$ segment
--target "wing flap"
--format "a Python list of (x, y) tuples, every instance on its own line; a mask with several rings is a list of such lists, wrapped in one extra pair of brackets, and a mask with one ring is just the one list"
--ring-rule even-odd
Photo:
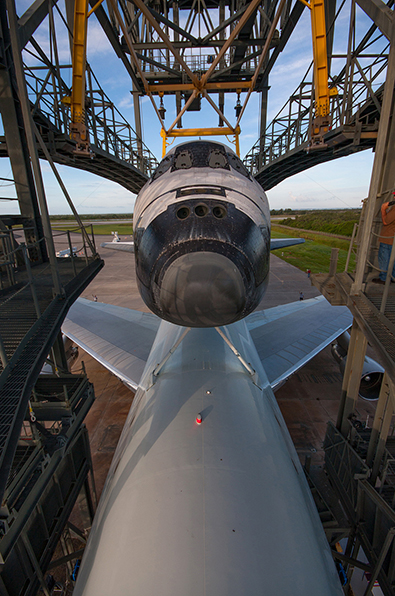
[(151, 313), (144, 313), (124, 308), (79, 298), (71, 308), (62, 327), (63, 333), (115, 375), (133, 388), (137, 388), (160, 323), (160, 319)]

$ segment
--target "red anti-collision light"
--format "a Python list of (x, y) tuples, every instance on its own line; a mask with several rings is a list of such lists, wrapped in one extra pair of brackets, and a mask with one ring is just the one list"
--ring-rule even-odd
[(199, 426), (202, 422), (202, 418), (201, 414), (198, 414), (196, 418), (196, 422)]

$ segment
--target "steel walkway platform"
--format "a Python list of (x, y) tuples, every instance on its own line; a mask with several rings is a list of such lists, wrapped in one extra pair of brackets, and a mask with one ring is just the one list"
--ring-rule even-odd
[(83, 257), (77, 265), (77, 276), (74, 275), (71, 259), (59, 259), (59, 270), (64, 290), (64, 296), (53, 296), (51, 269), (46, 264), (37, 266), (40, 282), (36, 287), (38, 301), (42, 310), (41, 316), (37, 319), (30, 294), (31, 290), (30, 286), (24, 283), (23, 272), (18, 273), (18, 287), (3, 290), (0, 296), (0, 330), (9, 360), (0, 377), (0, 497), (3, 496), (33, 386), (56, 338), (69, 308), (74, 301), (103, 266), (103, 261), (97, 256), (88, 259), (88, 265)]
[(365, 285), (365, 290), (358, 295), (350, 295), (352, 283), (355, 281), (352, 273), (342, 272), (335, 275), (323, 274), (312, 275), (312, 282), (328, 300), (332, 304), (342, 304), (347, 305), (371, 345), (375, 348), (380, 362), (389, 375), (393, 382), (395, 382), (395, 284), (391, 284), (384, 312), (379, 312), (383, 296), (384, 286), (374, 284), (368, 281)]

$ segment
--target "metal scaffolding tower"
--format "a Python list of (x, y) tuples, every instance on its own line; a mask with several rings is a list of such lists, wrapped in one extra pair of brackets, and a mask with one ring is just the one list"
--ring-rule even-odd
[[(69, 258), (58, 259), (52, 234), (37, 148), (41, 144), (46, 149), (37, 122), (32, 116), (32, 106), (28, 96), (20, 43), (20, 31), (13, 1), (0, 2), (0, 110), (5, 133), (2, 144), (10, 160), (20, 215), (0, 215), (0, 562), (0, 592), (5, 595), (36, 594), (39, 588), (48, 596), (50, 592), (44, 577), (58, 542), (65, 530), (68, 518), (78, 496), (82, 490), (90, 518), (94, 513), (94, 488), (88, 439), (83, 420), (94, 399), (93, 387), (88, 382), (85, 374), (71, 375), (68, 371), (67, 359), (59, 329), (70, 306), (104, 264), (96, 252), (93, 238), (82, 225), (66, 191), (66, 197), (77, 218), (82, 240), (82, 255), (74, 255), (71, 248)], [(53, 374), (39, 375), (46, 361), (50, 362)], [(51, 155), (48, 160), (57, 174)]]

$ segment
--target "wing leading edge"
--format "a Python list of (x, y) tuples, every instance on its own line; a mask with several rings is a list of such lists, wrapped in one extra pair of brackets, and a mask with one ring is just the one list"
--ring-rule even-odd
[(270, 251), (274, 250), (288, 247), (300, 244), (305, 243), (305, 239), (301, 238), (271, 238), (270, 245)]

